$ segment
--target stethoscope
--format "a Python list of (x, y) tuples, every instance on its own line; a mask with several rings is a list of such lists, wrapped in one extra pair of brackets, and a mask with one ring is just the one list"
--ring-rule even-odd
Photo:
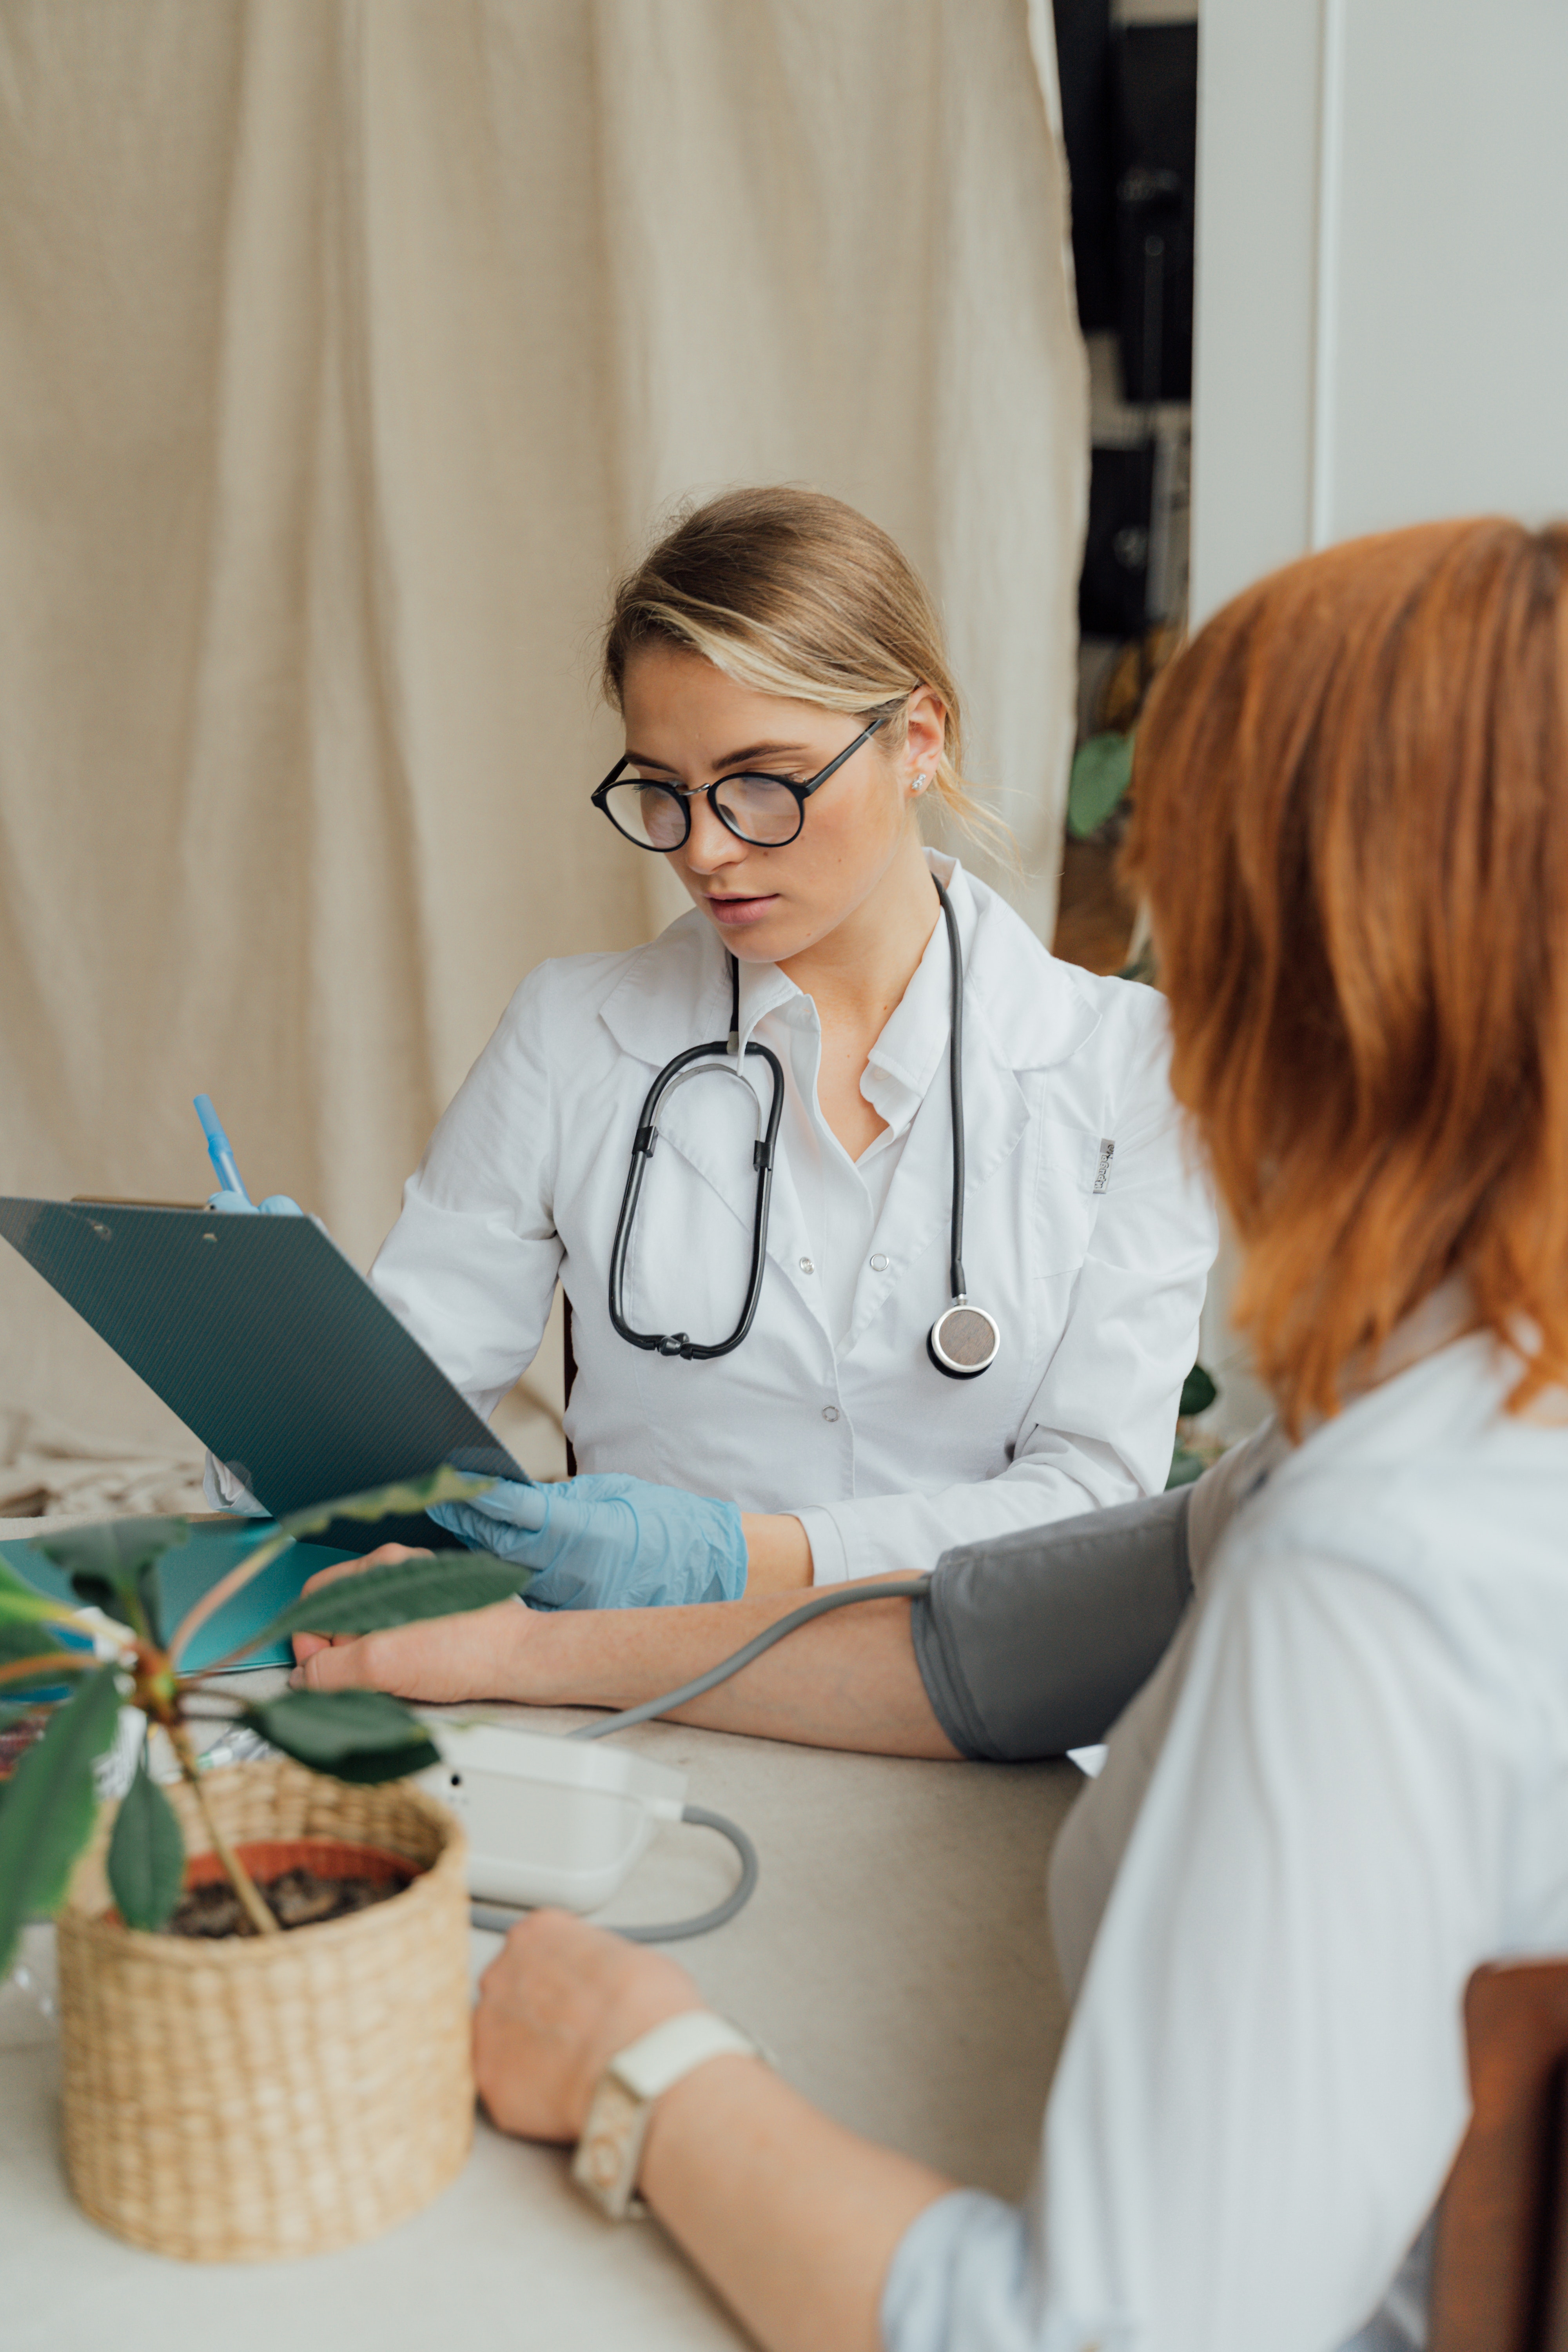
[[(729, 1037), (689, 1048), (663, 1066), (650, 1087), (639, 1115), (610, 1263), (607, 1303), (613, 1326), (620, 1338), (641, 1349), (690, 1360), (710, 1360), (733, 1351), (747, 1338), (754, 1320), (763, 1276), (775, 1148), (783, 1105), (784, 1075), (775, 1054), (753, 1039), (744, 1050), (766, 1062), (772, 1076), (771, 1099), (766, 1116), (740, 1064), (739, 961), (731, 958), (731, 1022)], [(624, 1312), (625, 1267), (643, 1178), (658, 1140), (659, 1115), (666, 1100), (680, 1084), (715, 1070), (741, 1084), (757, 1105), (760, 1129), (752, 1152), (757, 1180), (751, 1270), (742, 1318), (730, 1338), (716, 1343), (695, 1343), (687, 1333), (642, 1333), (632, 1328)], [(949, 1067), (952, 1140), (952, 1176), (950, 1236), (950, 1307), (938, 1318), (927, 1338), (928, 1355), (938, 1370), (954, 1379), (973, 1379), (989, 1369), (1000, 1349), (1000, 1328), (993, 1316), (968, 1301), (962, 1256), (965, 1175), (962, 1066), (963, 964), (957, 924), (947, 893), (932, 876), (945, 921), (950, 949), (951, 998)]]

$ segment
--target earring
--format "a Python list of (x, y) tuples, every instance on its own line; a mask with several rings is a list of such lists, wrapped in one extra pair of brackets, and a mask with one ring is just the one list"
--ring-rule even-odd
[(922, 773), (916, 773), (911, 780), (912, 790), (917, 793), (924, 790), (929, 781), (929, 777)]

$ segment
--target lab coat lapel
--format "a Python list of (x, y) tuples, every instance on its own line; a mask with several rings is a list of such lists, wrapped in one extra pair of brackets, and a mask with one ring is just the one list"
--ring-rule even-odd
[[(956, 864), (931, 855), (931, 862), (950, 891), (959, 922), (965, 960), (963, 1089), (967, 1201), (972, 1202), (1022, 1142), (1030, 1122), (1029, 1104), (1018, 1073), (1050, 1066), (1075, 1053), (1099, 1026), (1100, 1013), (1070, 966), (1057, 961), (988, 891), (976, 891)], [(848, 1344), (852, 1349), (915, 1258), (950, 1227), (952, 1199), (952, 1130), (946, 1052), (911, 1124), (879, 1233), (879, 1252), (889, 1260), (884, 1273), (861, 1281)]]
[[(946, 1055), (914, 1117), (877, 1232), (878, 1251), (889, 1260), (884, 1274), (861, 1277), (849, 1344), (853, 1347), (892, 1288), (939, 1234), (945, 1236), (951, 1224), (952, 1170), (952, 1129)], [(963, 1086), (967, 1198), (972, 1199), (1018, 1147), (1028, 1125), (1028, 1104), (1019, 1080), (966, 1003)]]
[[(600, 1011), (620, 1050), (647, 1066), (647, 1087), (668, 1062), (694, 1045), (716, 1042), (729, 1034), (731, 1001), (727, 960), (703, 918), (694, 909), (671, 926), (634, 961)], [(711, 1117), (712, 1097), (725, 1082), (715, 1075), (691, 1081), (668, 1096), (659, 1118), (659, 1147), (674, 1149), (748, 1231), (755, 1215), (755, 1177), (748, 1151), (734, 1149), (733, 1121)], [(764, 1113), (771, 1082), (767, 1067), (752, 1056), (747, 1077)], [(781, 1190), (775, 1174), (775, 1202)]]

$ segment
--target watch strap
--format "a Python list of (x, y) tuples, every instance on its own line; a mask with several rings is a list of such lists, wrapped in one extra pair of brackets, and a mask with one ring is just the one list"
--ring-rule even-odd
[(693, 2011), (666, 2021), (614, 2056), (597, 2085), (571, 2167), (574, 2180), (608, 2217), (618, 2220), (647, 2211), (634, 2195), (643, 2147), (655, 2101), (707, 2060), (722, 2054), (762, 2056), (758, 2044), (738, 2028), (710, 2011)]
[(641, 2100), (653, 2101), (708, 2058), (723, 2054), (757, 2055), (758, 2044), (731, 2022), (709, 2011), (691, 2011), (665, 2021), (613, 2057), (607, 2069)]

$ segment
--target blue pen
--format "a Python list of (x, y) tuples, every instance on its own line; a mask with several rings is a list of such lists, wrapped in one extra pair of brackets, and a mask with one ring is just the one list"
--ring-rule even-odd
[(248, 1205), (252, 1205), (237, 1166), (230, 1143), (208, 1095), (202, 1094), (194, 1098), (194, 1106), (206, 1138), (208, 1152), (221, 1189), (237, 1193)]

